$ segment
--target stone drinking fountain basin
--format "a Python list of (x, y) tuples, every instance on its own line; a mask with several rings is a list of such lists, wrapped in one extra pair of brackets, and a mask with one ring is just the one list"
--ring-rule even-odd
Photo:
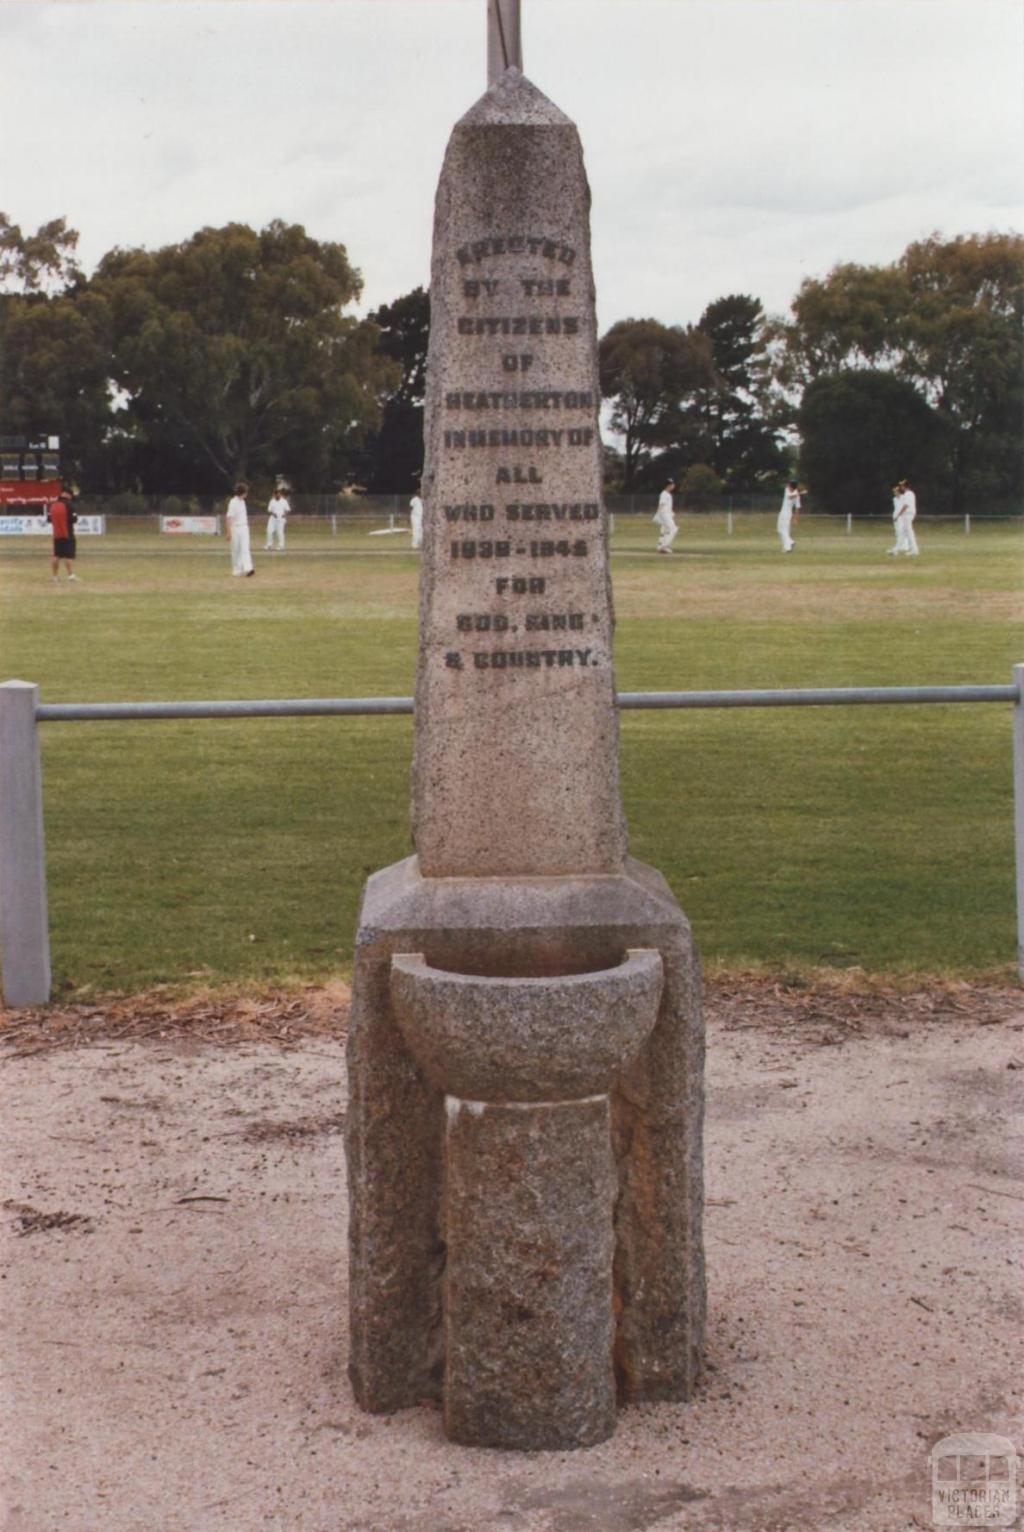
[(655, 950), (630, 948), (621, 964), (601, 971), (539, 977), (496, 977), (457, 973), (431, 967), (421, 954), (399, 954), (392, 956), (391, 991), (396, 1017), (412, 1054), (428, 1079), (448, 1096), (463, 1100), (496, 1103), (569, 1101), (609, 1092), (623, 1069), (641, 1049), (656, 1020), (663, 980), (661, 953)]
[(389, 986), (394, 1014), (418, 1068), (445, 1097), (443, 1240), (444, 1422), (448, 1437), (470, 1445), (535, 1450), (590, 1446), (613, 1434), (616, 1414), (613, 1275), (617, 1181), (611, 1134), (611, 1092), (655, 1027), (663, 983), (663, 963), (657, 949), (629, 949), (621, 963), (601, 971), (539, 977), (490, 977), (433, 969), (420, 954), (393, 954)]

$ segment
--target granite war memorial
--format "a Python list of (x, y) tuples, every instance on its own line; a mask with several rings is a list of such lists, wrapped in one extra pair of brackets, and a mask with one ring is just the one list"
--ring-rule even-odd
[(424, 483), (425, 516), (412, 794), (413, 856), (370, 877), (360, 912), (349, 1041), (350, 1379), (361, 1407), (385, 1412), (437, 1399), (449, 1438), (466, 1444), (532, 1450), (591, 1446), (613, 1433), (618, 1403), (689, 1398), (700, 1366), (705, 1307), (702, 1238), (703, 1045), (698, 965), (687, 922), (661, 875), (629, 858), (619, 792), (610, 585), (598, 422), (597, 342), (587, 180), (576, 126), (514, 66), (492, 69), (493, 84), (453, 129), (437, 190), (433, 247)]

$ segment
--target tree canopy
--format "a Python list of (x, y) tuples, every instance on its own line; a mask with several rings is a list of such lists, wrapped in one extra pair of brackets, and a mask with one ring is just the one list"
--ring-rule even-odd
[(624, 441), (624, 490), (633, 490), (645, 460), (649, 460), (656, 476), (676, 471), (681, 441), (688, 433), (682, 405), (700, 386), (710, 387), (714, 379), (711, 346), (707, 336), (691, 327), (666, 326), (653, 319), (626, 319), (612, 326), (599, 343), (600, 384), (603, 396), (612, 403), (610, 426)]
[(64, 289), (82, 276), (76, 262), (77, 232), (69, 228), (63, 216), (41, 226), (34, 234), (24, 235), (5, 213), (0, 212), (0, 293), (33, 293), (39, 291), (50, 293)]
[(710, 342), (713, 370), (713, 380), (696, 391), (688, 416), (693, 428), (693, 448), (699, 460), (709, 465), (731, 488), (750, 489), (766, 476), (777, 476), (785, 471), (786, 463), (777, 445), (777, 423), (772, 416), (769, 394), (770, 363), (765, 311), (757, 297), (733, 293), (707, 306), (696, 327)]
[[(362, 280), (341, 243), (316, 241), (300, 226), (276, 220), (260, 231), (233, 222), (156, 250), (112, 249), (88, 278), (77, 263), (78, 233), (59, 217), (28, 233), (0, 212), (0, 434), (61, 435), (66, 469), (90, 489), (222, 494), (236, 478), (286, 475), (296, 488), (327, 490), (359, 480), (376, 492), (410, 493), (422, 470), (429, 294), (419, 287), (360, 319), (348, 311), (361, 296)], [(917, 477), (931, 510), (1018, 503), (1024, 488), (1021, 430), (1024, 414), (1024, 236), (992, 233), (916, 240), (890, 265), (839, 264), (823, 278), (804, 280), (786, 317), (768, 320), (756, 296), (732, 292), (709, 304), (696, 324), (629, 318), (615, 323), (599, 341), (599, 373), (608, 426), (618, 439), (605, 461), (627, 492), (699, 466), (735, 490), (787, 475), (779, 440), (795, 426), (803, 436), (802, 470), (821, 504), (867, 509), (887, 499), (892, 476)]]
[(989, 234), (943, 239), (937, 235), (911, 244), (897, 262), (882, 268), (840, 264), (822, 280), (806, 279), (793, 302), (791, 319), (778, 330), (784, 347), (778, 374), (782, 385), (798, 393), (820, 377), (865, 368), (884, 370), (911, 384), (946, 426), (941, 497), (955, 511), (982, 495), (1019, 496), (1023, 486), (1020, 446), (1024, 368), (1024, 236)]
[(109, 412), (109, 350), (102, 313), (89, 296), (75, 257), (78, 235), (59, 217), (27, 235), (4, 214), (0, 212), (0, 433), (33, 438), (54, 434), (77, 445), (67, 463), (72, 473), (82, 474), (88, 465), (90, 451), (102, 444)]
[(301, 226), (274, 222), (258, 233), (243, 224), (203, 229), (187, 241), (157, 250), (115, 250), (102, 259), (89, 291), (105, 308), (111, 339), (111, 376), (124, 401), (122, 428), (152, 451), (139, 456), (149, 468), (158, 464), (163, 481), (143, 488), (226, 487), (237, 477), (284, 472), (296, 484), (340, 483), (365, 431), (377, 424), (381, 401), (396, 371), (378, 352), (376, 327), (342, 313), (361, 291), (361, 276), (349, 263), (344, 245), (314, 241)]
[(360, 480), (370, 492), (410, 494), (417, 486), (424, 464), (424, 403), (430, 318), (430, 295), (419, 287), (372, 312), (369, 319), (378, 327), (380, 352), (402, 369), (397, 387), (384, 401), (380, 428), (369, 437), (360, 464)]
[(889, 372), (872, 369), (854, 369), (821, 375), (808, 384), (797, 416), (802, 440), (801, 471), (814, 495), (814, 507), (835, 514), (884, 514), (891, 509), (892, 486), (903, 477), (911, 481), (924, 509), (940, 493), (948, 426), (911, 383)]

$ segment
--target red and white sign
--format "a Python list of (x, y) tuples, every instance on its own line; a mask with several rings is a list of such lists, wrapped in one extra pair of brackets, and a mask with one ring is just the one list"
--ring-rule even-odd
[(160, 529), (162, 533), (175, 534), (194, 534), (217, 535), (219, 528), (219, 520), (217, 516), (193, 515), (189, 516), (160, 516)]
[(27, 510), (39, 506), (44, 507), (59, 497), (64, 487), (60, 479), (40, 480), (0, 479), (0, 511), (9, 509), (16, 512), (23, 508)]

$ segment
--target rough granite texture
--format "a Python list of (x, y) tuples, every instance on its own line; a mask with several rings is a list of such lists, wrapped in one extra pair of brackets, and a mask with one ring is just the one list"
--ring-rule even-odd
[(610, 591), (598, 413), (597, 339), (589, 235), (589, 195), (576, 128), (516, 70), (510, 68), (453, 130), (436, 198), (426, 414), (425, 513), (413, 779), (414, 856), (370, 878), (359, 920), (348, 1048), (351, 1099), (346, 1128), (350, 1200), (350, 1376), (359, 1405), (376, 1412), (441, 1399), (448, 1435), (473, 1446), (563, 1449), (593, 1445), (614, 1430), (616, 1401), (683, 1400), (693, 1393), (702, 1353), (705, 1307), (702, 1235), (703, 1044), (697, 963), (688, 925), (662, 878), (628, 858), (619, 793)]
[(597, 340), (589, 230), (590, 199), (577, 128), (514, 68), (454, 127), (436, 195), (423, 485), (426, 510), (421, 587), (413, 800), (414, 841), (426, 876), (516, 875), (614, 871), (620, 867), (627, 847), (618, 790), (617, 729), (611, 656), (612, 624), (598, 411)]
[(346, 1127), (350, 1204), (350, 1375), (358, 1401), (370, 1411), (389, 1411), (441, 1396), (445, 1347), (442, 1296), (446, 1253), (443, 1193), (447, 1117), (444, 1092), (418, 1067), (404, 1039), (392, 1001), (392, 956), (417, 951), (434, 969), (495, 975), (581, 973), (615, 968), (631, 948), (659, 951), (664, 981), (655, 1026), (611, 1093), (611, 1121), (617, 1188), (614, 1210), (614, 1366), (619, 1402), (688, 1398), (698, 1377), (705, 1319), (702, 1213), (703, 1032), (700, 1012), (699, 967), (688, 924), (660, 873), (629, 859), (622, 875), (523, 879), (423, 879), (414, 857), (378, 872), (368, 881), (360, 917), (348, 1045), (350, 1101)]
[(542, 1105), (471, 1106), (449, 1099), (446, 1163), (447, 1240), (444, 1407), (445, 1433), (463, 1444), (524, 1450), (576, 1448), (605, 1440), (615, 1428), (616, 1398), (612, 1351), (613, 1207), (616, 1188), (607, 1096), (584, 1101)]
[(390, 995), (404, 1038), (428, 1080), (445, 1094), (447, 1120), (442, 1238), (448, 1256), (441, 1290), (445, 1340), (444, 1413), (447, 1434), (465, 1444), (528, 1450), (588, 1446), (609, 1436), (615, 1421), (613, 1278), (615, 1181), (608, 1092), (634, 1059), (655, 1025), (662, 984), (661, 954), (633, 949), (615, 969), (578, 975), (502, 978), (457, 974), (431, 968), (419, 954), (392, 957)]
[(662, 964), (658, 952), (627, 952), (625, 961), (611, 970), (564, 976), (501, 978), (450, 973), (431, 968), (420, 955), (398, 955), (392, 959), (391, 994), (397, 1017), (412, 1054), (428, 1079), (448, 1095), (479, 1102), (551, 1102), (607, 1093), (646, 1040), (656, 1019), (662, 983)]

